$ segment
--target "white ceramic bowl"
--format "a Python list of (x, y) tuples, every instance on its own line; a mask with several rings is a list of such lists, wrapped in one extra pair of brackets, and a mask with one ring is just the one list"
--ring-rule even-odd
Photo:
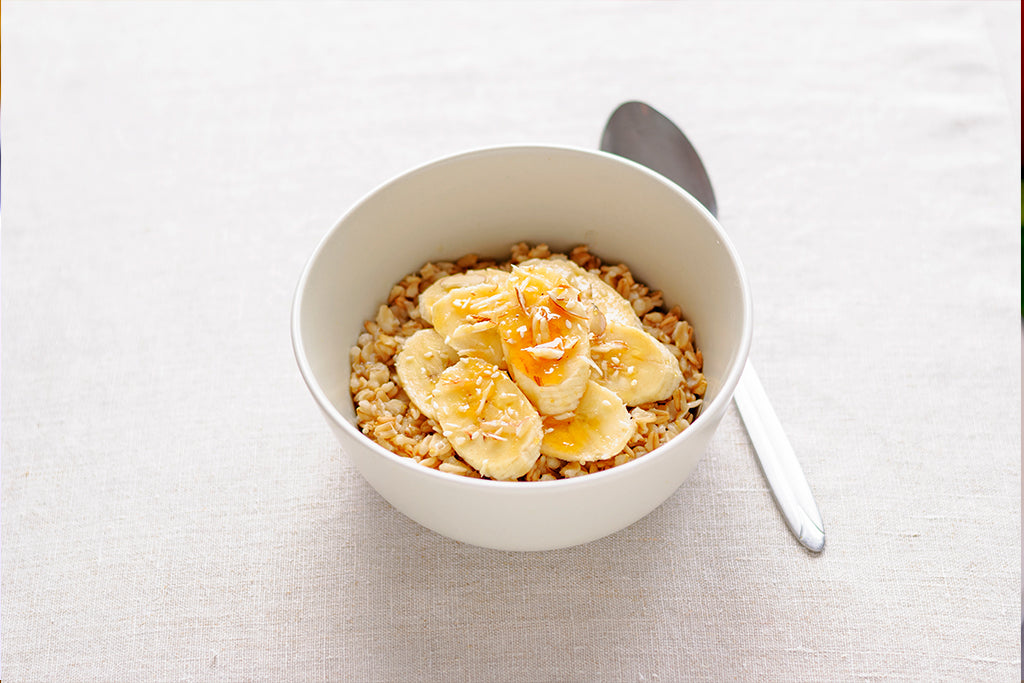
[[(750, 295), (739, 257), (716, 220), (686, 192), (654, 172), (610, 154), (561, 147), (517, 146), (478, 150), (435, 161), (409, 172), (377, 188), (348, 211), (318, 245), (300, 278), (292, 310), (292, 341), (300, 372), (341, 446), (365, 478), (393, 506), (422, 525), (461, 542), (505, 550), (544, 550), (584, 543), (621, 530), (655, 509), (682, 484), (694, 469), (725, 412), (749, 351), (752, 323)], [(584, 243), (606, 261), (627, 263), (638, 280), (663, 291), (668, 306), (678, 304), (694, 327), (709, 384), (702, 412), (687, 431), (658, 449), (622, 466), (572, 479), (530, 483), (472, 479), (425, 468), (376, 444), (358, 431), (350, 392), (348, 350), (396, 282), (428, 261), (451, 260), (471, 252), (505, 259), (512, 244), (545, 242), (557, 251)]]

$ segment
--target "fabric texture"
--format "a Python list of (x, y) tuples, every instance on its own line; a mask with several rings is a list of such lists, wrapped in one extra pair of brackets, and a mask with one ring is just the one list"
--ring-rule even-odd
[[(349, 680), (355, 681), (1006, 680), (1020, 670), (1020, 257), (1017, 224), (1020, 76), (1020, 3), (490, 3), (3, 3), (2, 454), (2, 675), (4, 681), (130, 681)], [(421, 528), (390, 507), (359, 476), (324, 424), (297, 371), (289, 342), (289, 308), (300, 271), (319, 239), (348, 207), (381, 182), (420, 163), (476, 147), (527, 141), (595, 148), (610, 111), (630, 98), (648, 101), (685, 129), (710, 170), (724, 224), (748, 269), (756, 311), (752, 360), (800, 458), (826, 524), (827, 548), (817, 557), (796, 544), (775, 507), (737, 413), (731, 408), (696, 472), (663, 506), (625, 530), (585, 546), (543, 553), (499, 552), (463, 545)]]

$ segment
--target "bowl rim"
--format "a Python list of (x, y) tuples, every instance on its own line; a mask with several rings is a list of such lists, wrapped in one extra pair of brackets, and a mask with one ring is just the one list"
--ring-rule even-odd
[[(636, 162), (607, 152), (567, 145), (543, 144), (506, 144), (471, 149), (439, 157), (416, 166), (384, 181), (364, 194), (343, 213), (320, 239), (304, 265), (293, 295), (290, 320), (290, 331), (293, 353), (303, 380), (321, 410), (330, 421), (375, 453), (419, 476), (438, 478), (438, 482), (480, 489), (536, 491), (551, 488), (561, 489), (580, 488), (599, 484), (610, 478), (625, 476), (634, 470), (648, 466), (654, 461), (666, 457), (686, 441), (690, 433), (715, 420), (713, 416), (726, 410), (744, 369), (751, 345), (753, 320), (752, 299), (748, 280), (737, 250), (714, 215), (684, 189), (662, 175)], [(497, 480), (462, 476), (422, 466), (410, 458), (396, 454), (372, 440), (341, 414), (329, 399), (317, 380), (307, 358), (301, 331), (301, 309), (311, 271), (327, 245), (342, 228), (348, 217), (389, 187), (442, 165), (475, 157), (499, 154), (549, 152), (585, 155), (629, 167), (670, 189), (696, 208), (710, 225), (733, 265), (741, 287), (743, 315), (741, 337), (733, 364), (724, 378), (718, 394), (710, 403), (705, 405), (690, 427), (655, 449), (629, 462), (599, 472), (563, 479), (530, 482)]]

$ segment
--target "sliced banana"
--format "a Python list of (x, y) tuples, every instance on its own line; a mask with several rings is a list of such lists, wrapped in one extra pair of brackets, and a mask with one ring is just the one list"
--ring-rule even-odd
[[(502, 279), (495, 276), (494, 280), (454, 287), (437, 299), (430, 308), (430, 318), (435, 328), (444, 338), (445, 342), (465, 357), (477, 357), (503, 368), (505, 360), (497, 328), (498, 320), (511, 305), (511, 299), (503, 281), (509, 275), (503, 271), (493, 271), (502, 274)], [(437, 286), (452, 278), (446, 278), (431, 287)]]
[(633, 406), (669, 398), (682, 380), (682, 372), (679, 363), (666, 346), (645, 331), (631, 326), (609, 321), (606, 331), (594, 341), (590, 349), (591, 357), (597, 367), (595, 381), (616, 393), (626, 405)]
[(567, 461), (584, 463), (612, 458), (623, 450), (637, 428), (626, 407), (669, 398), (683, 379), (679, 363), (667, 347), (645, 331), (631, 304), (600, 277), (565, 259), (533, 259), (514, 266), (511, 273), (491, 268), (441, 278), (420, 295), (420, 316), (435, 327), (415, 333), (405, 344), (396, 361), (399, 381), (421, 413), (436, 420), (455, 451), (481, 474), (492, 479), (515, 480), (530, 471), (541, 454)]
[(612, 458), (623, 450), (636, 431), (636, 426), (622, 400), (612, 391), (591, 380), (572, 417), (564, 421), (557, 421), (550, 418), (544, 420), (545, 432), (540, 449), (542, 454), (564, 460), (584, 463)]
[(485, 476), (499, 480), (514, 480), (529, 472), (539, 457), (543, 429), (540, 416), (523, 393), (497, 366), (476, 358), (464, 358), (440, 374), (433, 390), (433, 399), (437, 422), (459, 456)]
[(549, 267), (546, 260), (515, 267), (505, 286), (513, 303), (498, 325), (502, 349), (512, 378), (542, 415), (559, 415), (575, 409), (586, 388), (592, 370), (589, 355), (589, 319), (578, 290), (568, 283), (561, 270)]
[(433, 315), (432, 308), (437, 301), (453, 290), (458, 288), (486, 283), (502, 283), (508, 276), (508, 272), (491, 268), (479, 270), (474, 270), (444, 277), (438, 280), (420, 294), (419, 301), (420, 316), (428, 323), (433, 324)]
[(433, 329), (428, 328), (417, 331), (405, 343), (396, 360), (396, 369), (400, 384), (420, 412), (430, 418), (436, 418), (432, 398), (432, 392), (438, 376), (450, 366), (458, 362), (459, 356), (455, 350), (444, 343), (444, 339)]
[(580, 291), (584, 302), (592, 305), (608, 322), (612, 321), (642, 329), (642, 324), (631, 304), (610, 285), (605, 282), (597, 275), (583, 268), (571, 260), (559, 259), (550, 259), (546, 260), (534, 259), (521, 264), (526, 265), (537, 263), (550, 264), (549, 267), (560, 270), (571, 285)]

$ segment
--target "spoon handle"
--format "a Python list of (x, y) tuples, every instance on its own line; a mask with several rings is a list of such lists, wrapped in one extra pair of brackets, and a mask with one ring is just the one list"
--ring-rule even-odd
[(752, 442), (762, 470), (787, 525), (803, 546), (814, 552), (821, 552), (825, 543), (824, 527), (821, 516), (794, 451), (753, 367), (748, 361), (734, 393), (734, 399)]

